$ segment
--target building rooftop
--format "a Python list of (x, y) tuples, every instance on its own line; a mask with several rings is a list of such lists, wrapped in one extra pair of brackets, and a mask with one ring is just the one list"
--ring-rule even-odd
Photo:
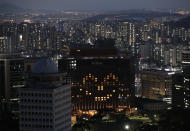
[(25, 59), (22, 57), (18, 54), (0, 54), (0, 59)]
[(56, 64), (51, 60), (48, 58), (43, 58), (41, 59), (37, 62), (35, 64), (33, 70), (32, 68), (32, 73), (35, 74), (53, 74), (58, 73), (58, 68)]
[(118, 52), (116, 48), (71, 48), (70, 51), (70, 56), (77, 57), (92, 57), (103, 56), (118, 55)]

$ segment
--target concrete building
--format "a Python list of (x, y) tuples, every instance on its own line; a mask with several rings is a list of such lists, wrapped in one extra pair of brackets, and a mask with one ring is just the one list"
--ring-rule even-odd
[(190, 108), (190, 50), (186, 50), (182, 52), (182, 64), (184, 79), (184, 85), (185, 93), (184, 91), (185, 97), (184, 95), (185, 99), (184, 97), (185, 104), (185, 108)]
[(173, 74), (172, 72), (168, 72), (156, 70), (144, 70), (142, 73), (141, 79), (142, 83), (142, 97), (145, 98), (156, 100), (166, 101), (167, 103), (171, 104), (172, 100), (172, 74)]
[(173, 75), (172, 80), (173, 78), (173, 82), (172, 86), (173, 84), (172, 91), (172, 108), (180, 108), (178, 107), (182, 108), (185, 108), (185, 102), (186, 102), (184, 98), (185, 98), (185, 93), (184, 82), (184, 78), (183, 73), (175, 73), (177, 74)]
[(54, 62), (49, 59), (45, 58), (37, 62), (32, 70), (32, 73), (28, 74), (27, 83), (26, 87), (21, 89), (20, 92), (20, 131), (71, 131), (71, 86), (67, 81), (66, 77), (66, 73), (59, 73), (57, 67)]
[(0, 54), (12, 53), (10, 52), (12, 52), (12, 48), (14, 48), (10, 46), (13, 45), (11, 43), (11, 38), (9, 37), (0, 37)]
[(18, 89), (22, 87), (24, 87), (24, 59), (17, 55), (12, 55), (0, 54), (0, 98), (1, 110), (18, 111), (18, 104), (19, 100), (18, 95)]
[(59, 61), (59, 69), (64, 72), (65, 71), (69, 72), (70, 77), (72, 78), (72, 105), (73, 111), (80, 110), (86, 111), (87, 110), (95, 110), (109, 108), (113, 109), (124, 108), (130, 108), (133, 104), (132, 100), (135, 94), (134, 89), (135, 91), (134, 84), (135, 79), (134, 68), (134, 63), (133, 59), (127, 56), (119, 56), (114, 54), (116, 50), (106, 49), (75, 49), (79, 52), (73, 54), (71, 51), (71, 56), (63, 59)]

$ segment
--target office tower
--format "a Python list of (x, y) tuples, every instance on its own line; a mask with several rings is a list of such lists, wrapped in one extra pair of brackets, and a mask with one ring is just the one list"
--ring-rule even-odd
[(24, 59), (17, 55), (12, 55), (0, 54), (0, 98), (1, 110), (7, 110), (14, 111), (18, 111), (18, 104), (19, 100), (18, 95), (18, 89), (22, 87), (24, 87)]
[(129, 23), (129, 30), (128, 28), (129, 32), (128, 33), (129, 37), (128, 35), (129, 39), (129, 45), (132, 46), (133, 46), (133, 45), (135, 42), (135, 25), (131, 23)]
[(140, 44), (140, 56), (142, 59), (146, 59), (145, 60), (150, 58), (151, 54), (151, 44), (147, 42), (145, 43)]
[(177, 56), (175, 47), (174, 49), (169, 49), (170, 54), (169, 57), (170, 55), (170, 60), (169, 61), (171, 66), (175, 67), (177, 64), (176, 60), (177, 60), (176, 56)]
[(172, 80), (173, 78), (173, 82), (172, 86), (173, 84), (172, 91), (172, 108), (181, 107), (179, 108), (184, 108), (185, 106), (186, 101), (184, 100), (185, 96), (184, 80), (184, 78), (183, 73), (177, 73), (173, 75)]
[(185, 93), (184, 91), (185, 97), (184, 99), (185, 103), (185, 108), (189, 108), (190, 106), (190, 50), (186, 50), (182, 52), (182, 64), (184, 79), (184, 85)]
[(20, 92), (20, 131), (64, 131), (71, 131), (71, 88), (70, 84), (68, 84), (66, 77), (66, 73), (59, 73), (57, 67), (54, 62), (47, 58), (45, 58), (40, 60), (35, 64), (33, 70), (32, 68), (32, 73), (28, 74), (28, 78), (27, 82), (26, 87), (21, 89)]
[(172, 45), (167, 45), (169, 46), (165, 46), (164, 53), (164, 65), (174, 67), (181, 65), (182, 57), (182, 48), (184, 47), (180, 46)]
[(168, 72), (156, 70), (144, 70), (142, 73), (141, 77), (142, 85), (142, 97), (145, 98), (156, 100), (165, 100), (170, 104), (171, 104), (172, 90), (172, 72)]
[(135, 24), (127, 22), (121, 22), (123, 23), (119, 23), (119, 25), (117, 27), (118, 29), (116, 33), (117, 35), (118, 36), (114, 38), (117, 38), (116, 43), (116, 45), (118, 48), (119, 46), (122, 51), (124, 49), (122, 48), (127, 48), (127, 51), (131, 51), (134, 55), (135, 51), (136, 33), (135, 35), (136, 31), (136, 29)]
[(134, 68), (133, 59), (128, 56), (120, 56), (116, 55), (116, 49), (100, 49), (96, 48), (94, 49), (79, 49), (71, 50), (70, 56), (62, 59), (59, 62), (59, 69), (64, 72), (64, 71), (68, 71), (72, 79), (72, 103), (73, 111), (80, 110), (95, 110), (109, 108), (115, 109), (124, 108), (130, 108), (132, 105), (132, 99), (134, 96)]
[(176, 59), (177, 65), (181, 65), (182, 59), (182, 54), (183, 48), (182, 50), (183, 46), (177, 46), (176, 49)]
[(11, 53), (12, 51), (11, 43), (11, 39), (12, 38), (8, 37), (2, 36), (4, 37), (0, 37), (0, 53), (2, 54)]
[(165, 51), (164, 54), (164, 65), (170, 65), (170, 52), (169, 51)]
[(171, 48), (173, 49), (170, 49), (164, 52), (164, 64), (168, 66), (174, 67), (177, 66), (177, 50), (175, 48)]

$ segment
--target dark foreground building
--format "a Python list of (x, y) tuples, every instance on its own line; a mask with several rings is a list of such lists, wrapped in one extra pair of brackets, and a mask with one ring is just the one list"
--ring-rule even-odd
[(183, 69), (184, 81), (184, 98), (185, 108), (190, 108), (190, 50), (186, 50), (182, 52), (182, 65)]
[(65, 78), (66, 73), (59, 73), (56, 64), (48, 58), (44, 58), (35, 63), (34, 68), (33, 67), (32, 72), (27, 75), (27, 80), (26, 87), (20, 89), (20, 110), (19, 108), (20, 114), (20, 121), (19, 123), (20, 127), (20, 131), (71, 131), (71, 85), (67, 81)]
[(0, 104), (1, 110), (18, 111), (18, 104), (19, 100), (18, 95), (18, 89), (24, 87), (24, 59), (22, 58), (18, 55), (11, 55), (1, 54), (0, 57)]
[(176, 74), (172, 76), (173, 81), (172, 84), (172, 107), (175, 108), (185, 108), (185, 104), (186, 102), (185, 97), (186, 93), (185, 95), (186, 89), (184, 87), (184, 77), (183, 73), (176, 73)]
[(73, 111), (78, 110), (93, 110), (109, 108), (115, 109), (126, 108), (130, 108), (132, 103), (132, 99), (134, 96), (134, 70), (133, 59), (127, 56), (119, 56), (116, 54), (116, 50), (112, 49), (77, 49), (73, 51), (78, 53), (70, 54), (70, 56), (59, 61), (59, 70), (64, 72), (67, 71), (72, 79), (72, 103)]

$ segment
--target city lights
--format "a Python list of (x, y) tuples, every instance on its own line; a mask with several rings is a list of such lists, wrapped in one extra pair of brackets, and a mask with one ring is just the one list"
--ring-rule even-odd
[[(98, 0), (96, 4), (84, 1), (56, 1), (46, 0), (45, 5), (43, 0), (35, 1), (27, 0), (28, 4), (22, 0), (18, 2), (8, 0), (5, 4), (0, 1), (0, 115), (0, 130), (33, 131), (37, 130), (40, 131), (45, 130), (52, 131), (56, 130), (63, 131), (77, 131), (82, 130), (86, 131), (95, 130), (99, 131), (103, 130), (114, 131), (126, 130), (130, 131), (135, 130), (154, 131), (177, 130), (188, 130), (189, 124), (187, 120), (190, 115), (190, 34), (190, 15), (189, 1), (185, 0), (178, 5), (175, 0), (172, 3), (168, 0), (160, 1), (156, 4), (143, 2), (130, 5), (128, 0), (122, 2), (101, 0), (101, 6)], [(131, 8), (138, 6), (138, 9)]]
[(127, 125), (125, 125), (125, 129), (128, 130), (130, 129), (130, 127), (127, 123)]

